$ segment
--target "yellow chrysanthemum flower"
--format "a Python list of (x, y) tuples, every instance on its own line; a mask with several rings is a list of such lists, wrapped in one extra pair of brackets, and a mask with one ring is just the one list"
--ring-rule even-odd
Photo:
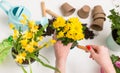
[(75, 31), (71, 30), (67, 32), (66, 37), (72, 39), (74, 39), (74, 32)]
[(83, 24), (78, 20), (80, 19), (76, 17), (72, 17), (67, 20), (70, 21), (72, 23), (78, 23)]
[(57, 38), (59, 38), (64, 37), (64, 32), (61, 31), (57, 34)]
[(53, 27), (56, 28), (63, 27), (67, 24), (64, 23), (66, 22), (64, 18), (62, 17), (58, 17), (53, 23)]
[(64, 28), (63, 32), (68, 32), (66, 31), (70, 30), (71, 25), (70, 25), (68, 22)]

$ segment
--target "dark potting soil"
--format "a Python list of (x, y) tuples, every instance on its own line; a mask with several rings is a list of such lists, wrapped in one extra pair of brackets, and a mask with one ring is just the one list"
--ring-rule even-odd
[(118, 35), (117, 34), (117, 30), (113, 30), (112, 32), (112, 36), (115, 42), (117, 39)]
[[(84, 29), (85, 40), (86, 39), (94, 39), (95, 35), (93, 31), (91, 30), (89, 30), (91, 29), (87, 27), (87, 24), (82, 24)], [(55, 20), (55, 18), (51, 18), (53, 19), (49, 19), (49, 23), (47, 28), (45, 32), (44, 30), (45, 34), (42, 35), (44, 36), (50, 36), (55, 33), (53, 32), (55, 31), (52, 26), (52, 25)], [(39, 25), (39, 29), (40, 28), (43, 26)]]
[[(26, 59), (25, 59), (22, 64), (29, 64), (29, 61)], [(18, 51), (17, 53), (13, 47), (11, 52), (17, 55), (18, 53)], [(31, 64), (32, 63), (36, 60), (32, 58), (30, 60)], [(16, 58), (12, 53), (12, 57), (15, 59)], [(37, 57), (39, 54), (39, 52), (37, 52), (36, 55)]]
[[(45, 32), (44, 30), (45, 34), (44, 32), (43, 36), (51, 36), (54, 32), (55, 31), (52, 26), (52, 25), (55, 20), (55, 18), (51, 18), (53, 19), (47, 19), (49, 20), (48, 27), (47, 27)], [(42, 27), (40, 23), (39, 25), (39, 29)]]
[(82, 24), (84, 29), (85, 40), (86, 39), (94, 39), (95, 35), (94, 32), (87, 27), (87, 24)]

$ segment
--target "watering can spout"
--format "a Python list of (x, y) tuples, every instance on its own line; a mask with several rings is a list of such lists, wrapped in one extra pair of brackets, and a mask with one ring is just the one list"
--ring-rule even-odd
[[(1, 0), (0, 3), (0, 7), (7, 15), (9, 10), (8, 9), (13, 6), (9, 5), (11, 4), (9, 3), (5, 0)], [(6, 9), (6, 7), (7, 7), (7, 8)]]

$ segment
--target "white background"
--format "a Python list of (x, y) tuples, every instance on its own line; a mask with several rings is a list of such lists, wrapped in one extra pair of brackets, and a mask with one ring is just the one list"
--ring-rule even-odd
[[(89, 58), (89, 53), (85, 53), (84, 51), (77, 48), (75, 48), (71, 50), (69, 56), (68, 55), (67, 66), (67, 73), (100, 73), (100, 67), (96, 62)], [(85, 5), (89, 5), (91, 8), (91, 10), (92, 10), (95, 5), (101, 5), (103, 8), (107, 16), (110, 14), (109, 11), (109, 10), (113, 8), (113, 4), (112, 1), (114, 0), (44, 0), (46, 3), (46, 7), (51, 10), (58, 14), (58, 15), (62, 15), (59, 9), (60, 5), (61, 5), (65, 2), (67, 2), (72, 5), (72, 6), (76, 8), (76, 10), (73, 15), (72, 15), (69, 17), (73, 16), (78, 17), (77, 14), (78, 9)], [(23, 5), (29, 9), (32, 15), (32, 19), (36, 20), (40, 20), (42, 18), (40, 4), (41, 0), (6, 0), (9, 2), (14, 6), (17, 5)], [(111, 27), (110, 29), (111, 23), (110, 25), (109, 19), (107, 19), (104, 24), (104, 28), (103, 31), (97, 32), (99, 34), (92, 40), (85, 40), (79, 41), (79, 44), (84, 45), (91, 44), (102, 45), (106, 46), (106, 39), (110, 33), (111, 31)], [(5, 61), (0, 66), (0, 73), (23, 73), (21, 69), (14, 61), (11, 56), (11, 54), (9, 54), (9, 55)], [(7, 21), (8, 23), (8, 17), (2, 9), (0, 9), (0, 41), (1, 41), (6, 38), (12, 33), (11, 30), (10, 31)], [(50, 61), (50, 64), (54, 66), (55, 64), (55, 59), (53, 47), (51, 47), (47, 49), (46, 48), (44, 49), (40, 52), (41, 54), (46, 56)], [(50, 69), (46, 68), (42, 66), (37, 63), (32, 63), (33, 73), (54, 73), (54, 71)], [(81, 19), (82, 22), (88, 24), (88, 27), (91, 23), (91, 12), (88, 18), (86, 19)], [(119, 52), (115, 53), (118, 54), (119, 54)], [(49, 15), (46, 16), (50, 17)], [(115, 52), (110, 51), (113, 53)], [(28, 69), (28, 67), (25, 68)], [(51, 38), (50, 36), (49, 38)]]

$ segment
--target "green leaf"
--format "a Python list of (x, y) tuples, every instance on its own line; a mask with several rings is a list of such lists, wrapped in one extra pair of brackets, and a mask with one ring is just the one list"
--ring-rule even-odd
[(29, 62), (30, 73), (32, 73), (32, 69), (30, 59), (28, 60)]
[(114, 63), (120, 59), (119, 56), (112, 55), (111, 58), (113, 64), (116, 71), (116, 73), (120, 73), (120, 69), (117, 67), (116, 67)]
[(111, 21), (112, 22), (112, 26), (111, 26), (113, 31), (115, 29), (120, 29), (120, 16), (118, 12), (116, 12), (113, 8), (111, 11), (110, 9), (111, 15), (108, 16), (108, 17)]
[(107, 17), (111, 20), (112, 24), (112, 27), (111, 25), (112, 30), (117, 30), (117, 34), (118, 36), (116, 41), (120, 46), (120, 16), (119, 12), (117, 12), (113, 9), (109, 11), (112, 13)]
[(120, 37), (117, 37), (116, 41), (120, 46)]
[(60, 73), (59, 69), (56, 68), (48, 64), (45, 64), (42, 60), (37, 57), (33, 57), (34, 59), (44, 66), (54, 70), (59, 72)]
[(77, 41), (76, 41), (74, 41), (70, 49), (72, 49), (79, 44), (78, 43)]
[(120, 36), (120, 30), (118, 30), (117, 34)]
[(28, 73), (27, 72), (23, 66), (21, 64), (21, 67), (24, 73)]
[(6, 57), (7, 57), (9, 52), (10, 52), (10, 50), (12, 47), (12, 42), (7, 39), (3, 40), (0, 44), (0, 63), (2, 63)]
[(40, 54), (38, 55), (45, 59), (49, 64), (50, 62), (47, 58)]
[(119, 57), (114, 55), (112, 55), (111, 58), (112, 62), (114, 63), (119, 60)]

